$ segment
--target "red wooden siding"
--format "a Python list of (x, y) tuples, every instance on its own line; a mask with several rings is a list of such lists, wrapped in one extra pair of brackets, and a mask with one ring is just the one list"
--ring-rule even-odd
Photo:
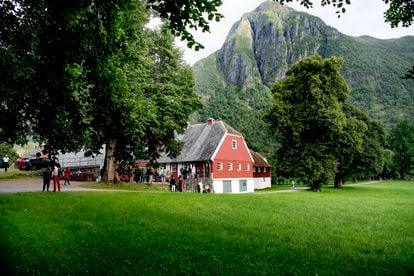
[[(233, 135), (226, 135), (226, 136), (215, 157), (212, 163), (212, 171), (215, 178), (249, 178), (253, 177), (253, 164), (250, 156), (249, 151), (246, 146), (242, 137)], [(222, 162), (222, 170), (217, 170), (217, 164)], [(229, 170), (228, 163), (232, 163), (232, 170)], [(241, 170), (237, 170), (237, 164), (241, 164)], [(237, 143), (237, 148), (233, 149), (234, 141)], [(246, 170), (246, 165), (248, 165), (249, 169), (250, 170)]]
[[(264, 177), (271, 177), (271, 168), (267, 167), (266, 168), (262, 167), (255, 167), (254, 166), (253, 177), (257, 178)], [(256, 169), (259, 169), (260, 168), (260, 173), (258, 170), (256, 173)], [(264, 172), (264, 169), (266, 169), (266, 172)]]

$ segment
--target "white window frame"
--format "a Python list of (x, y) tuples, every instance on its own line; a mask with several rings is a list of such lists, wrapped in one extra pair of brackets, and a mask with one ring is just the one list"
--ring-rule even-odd
[(241, 163), (237, 163), (236, 165), (237, 171), (241, 171)]
[(237, 149), (237, 140), (232, 140), (232, 149)]
[(250, 164), (248, 163), (246, 164), (245, 165), (245, 169), (246, 171), (250, 171)]
[(217, 165), (217, 169), (218, 171), (222, 171), (223, 169), (223, 163), (222, 162), (218, 162)]
[(233, 163), (229, 162), (228, 164), (227, 162), (227, 167), (228, 171), (232, 171), (233, 169)]

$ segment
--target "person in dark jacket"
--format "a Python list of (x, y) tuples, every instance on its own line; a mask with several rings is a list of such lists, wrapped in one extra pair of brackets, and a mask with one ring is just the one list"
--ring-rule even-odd
[(183, 178), (180, 174), (178, 181), (178, 187), (180, 192), (183, 192), (183, 188), (184, 184)]
[(51, 167), (47, 167), (47, 168), (43, 170), (43, 193), (45, 190), (45, 188), (47, 188), (47, 192), (49, 192), (49, 188), (50, 182), (52, 176), (52, 172), (50, 168)]
[(170, 181), (170, 187), (171, 191), (175, 192), (176, 190), (176, 180), (174, 176), (175, 175), (172, 175)]

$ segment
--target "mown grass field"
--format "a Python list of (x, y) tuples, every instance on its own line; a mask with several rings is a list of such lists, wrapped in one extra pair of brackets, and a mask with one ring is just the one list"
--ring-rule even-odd
[(249, 275), (271, 274), (330, 275), (414, 275), (414, 182), (382, 182), (375, 184), (346, 187), (340, 190), (325, 188), (322, 193), (307, 192), (231, 195), (176, 193), (129, 193), (93, 192), (5, 194), (0, 196), (0, 251), (1, 271), (11, 274), (57, 274), (61, 275), (98, 274), (120, 275), (129, 274), (145, 275), (162, 274)]

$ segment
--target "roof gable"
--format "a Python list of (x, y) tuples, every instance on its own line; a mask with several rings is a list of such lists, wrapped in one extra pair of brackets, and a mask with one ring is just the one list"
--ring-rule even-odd
[(251, 156), (253, 157), (254, 163), (253, 161), (253, 166), (258, 167), (271, 167), (265, 158), (258, 153), (252, 150), (250, 150)]
[(158, 160), (159, 163), (179, 162), (202, 161), (210, 160), (215, 151), (219, 145), (222, 138), (228, 131), (242, 135), (226, 124), (220, 121), (217, 121), (213, 124), (209, 124), (203, 123), (201, 124), (189, 125), (184, 135), (177, 137), (180, 141), (184, 142), (184, 144), (180, 154), (176, 158), (170, 159), (164, 152)]

